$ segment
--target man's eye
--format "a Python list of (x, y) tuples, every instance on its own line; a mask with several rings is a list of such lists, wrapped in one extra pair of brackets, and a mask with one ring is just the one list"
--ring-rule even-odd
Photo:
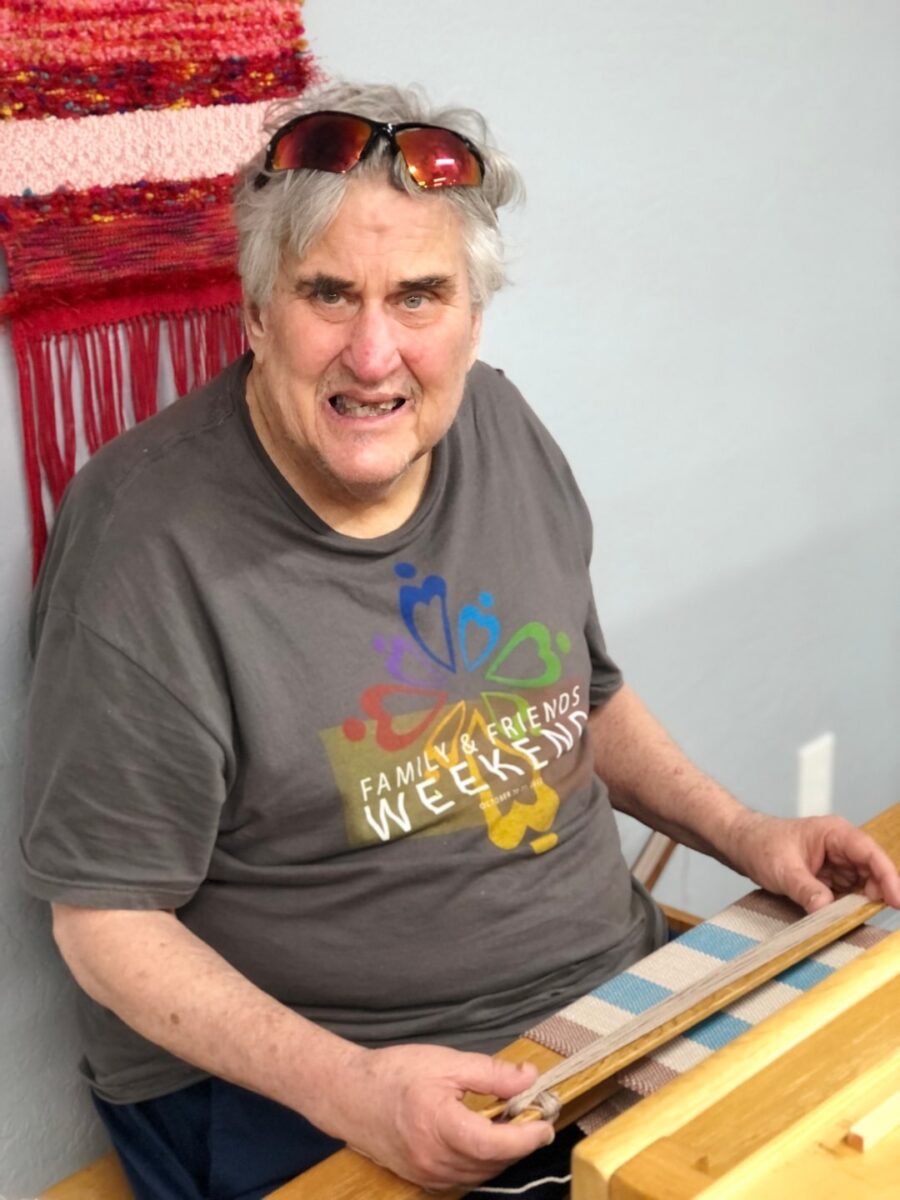
[(420, 309), (425, 306), (427, 298), (424, 294), (418, 293), (413, 293), (406, 295), (403, 299), (403, 305), (406, 309), (415, 311)]
[(315, 298), (324, 305), (330, 306), (334, 306), (338, 304), (342, 301), (343, 297), (342, 293), (334, 291), (320, 291), (315, 294)]

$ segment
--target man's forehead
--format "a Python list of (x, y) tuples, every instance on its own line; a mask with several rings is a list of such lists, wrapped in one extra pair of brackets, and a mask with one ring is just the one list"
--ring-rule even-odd
[[(464, 254), (463, 225), (456, 209), (446, 198), (439, 196), (414, 197), (393, 187), (385, 181), (360, 181), (350, 186), (335, 216), (307, 250), (299, 264), (305, 269), (326, 269), (333, 262), (361, 263), (368, 259), (389, 261), (400, 266), (405, 259), (417, 263), (422, 259), (435, 258), (434, 270), (446, 275), (449, 262), (461, 259)], [(414, 274), (418, 277), (422, 272), (417, 264)]]

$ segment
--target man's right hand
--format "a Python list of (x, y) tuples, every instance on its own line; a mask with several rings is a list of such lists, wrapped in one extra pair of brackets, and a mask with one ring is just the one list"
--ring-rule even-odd
[(335, 1095), (341, 1107), (327, 1131), (345, 1138), (352, 1147), (397, 1174), (429, 1189), (443, 1189), (459, 1185), (474, 1185), (489, 1179), (510, 1164), (553, 1141), (553, 1127), (543, 1120), (520, 1124), (497, 1124), (463, 1106), (462, 1097), (467, 1090), (507, 1099), (533, 1084), (538, 1072), (529, 1064), (519, 1066), (476, 1053), (467, 1053), (432, 1045), (405, 1045), (377, 1050), (361, 1050), (355, 1062), (351, 1058)]

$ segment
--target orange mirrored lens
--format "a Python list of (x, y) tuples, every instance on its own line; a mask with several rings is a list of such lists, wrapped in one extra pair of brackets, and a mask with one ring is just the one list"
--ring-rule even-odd
[(479, 160), (462, 139), (450, 130), (424, 127), (396, 131), (395, 141), (403, 156), (410, 174), (417, 184), (424, 188), (436, 188), (448, 186), (477, 186), (482, 182), (483, 172)]
[(366, 122), (352, 116), (318, 113), (304, 118), (285, 132), (271, 153), (271, 170), (307, 169), (344, 173), (357, 164), (372, 134), (372, 130)]

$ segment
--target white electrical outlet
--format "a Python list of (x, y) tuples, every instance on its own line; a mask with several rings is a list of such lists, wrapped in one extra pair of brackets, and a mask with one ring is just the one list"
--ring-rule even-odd
[(829, 731), (800, 747), (798, 751), (798, 780), (797, 813), (802, 817), (828, 815), (832, 812), (835, 735)]

